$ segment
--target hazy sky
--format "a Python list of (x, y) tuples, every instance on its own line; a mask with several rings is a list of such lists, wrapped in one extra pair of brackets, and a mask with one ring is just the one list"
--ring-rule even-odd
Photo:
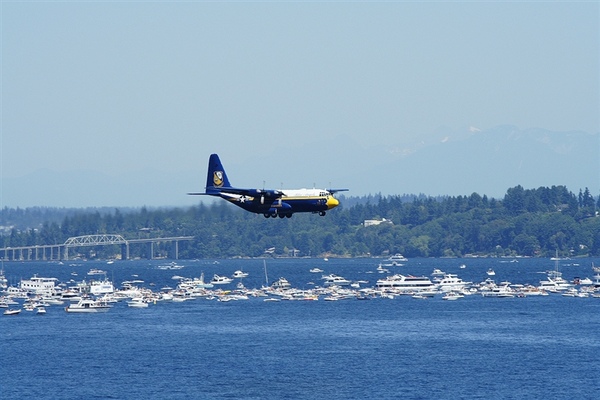
[[(54, 171), (89, 170), (112, 174), (135, 170), (194, 171), (204, 175), (208, 156), (212, 151), (239, 164), (268, 154), (278, 147), (296, 147), (342, 135), (366, 146), (377, 144), (391, 145), (430, 134), (440, 127), (489, 129), (502, 124), (562, 131), (599, 132), (600, 86), (600, 7), (598, 2), (324, 2), (93, 2), (1, 2), (2, 178), (19, 178), (43, 169)], [(300, 152), (290, 165), (300, 165), (311, 156)], [(188, 191), (202, 190), (195, 181)]]

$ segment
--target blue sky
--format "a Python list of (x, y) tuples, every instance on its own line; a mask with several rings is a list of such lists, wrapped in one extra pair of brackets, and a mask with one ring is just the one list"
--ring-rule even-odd
[[(363, 147), (391, 146), (422, 140), (445, 126), (453, 130), (473, 127), (484, 130), (508, 123), (523, 129), (540, 128), (555, 131), (581, 131), (597, 134), (600, 130), (600, 5), (596, 2), (380, 2), (258, 2), (2, 2), (2, 48), (2, 180), (16, 180), (26, 187), (28, 176), (42, 170), (60, 174), (90, 171), (110, 176), (159, 171), (163, 174), (201, 176), (182, 192), (202, 190), (208, 154), (218, 152), (224, 162), (258, 176), (255, 183), (268, 179), (272, 172), (252, 169), (253, 160), (267, 158), (279, 148), (298, 149), (284, 168), (299, 169), (312, 159), (306, 145), (331, 146), (320, 151), (335, 152), (335, 138), (350, 140)], [(19, 185), (10, 184), (10, 193), (1, 194), (5, 206), (43, 205), (44, 200), (18, 197)], [(197, 201), (176, 193), (171, 204), (192, 204)], [(64, 206), (114, 205), (77, 203), (65, 192)], [(153, 204), (147, 197), (115, 205)], [(326, 186), (326, 178), (310, 176), (306, 180)], [(352, 187), (354, 182), (339, 182), (336, 186)]]

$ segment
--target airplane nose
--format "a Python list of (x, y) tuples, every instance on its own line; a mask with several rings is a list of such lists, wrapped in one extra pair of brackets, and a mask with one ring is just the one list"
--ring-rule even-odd
[(328, 209), (331, 209), (338, 206), (339, 205), (339, 201), (332, 196), (328, 196), (326, 204)]

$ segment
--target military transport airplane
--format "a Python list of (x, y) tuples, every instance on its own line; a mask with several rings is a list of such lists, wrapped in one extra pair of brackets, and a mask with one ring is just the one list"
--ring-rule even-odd
[(347, 189), (309, 189), (279, 190), (251, 189), (232, 187), (217, 154), (211, 154), (209, 159), (206, 188), (204, 193), (187, 193), (191, 195), (207, 195), (220, 197), (248, 211), (263, 215), (267, 218), (271, 217), (290, 218), (294, 212), (312, 212), (324, 216), (327, 211), (339, 205), (339, 201), (333, 196), (336, 192), (349, 190)]

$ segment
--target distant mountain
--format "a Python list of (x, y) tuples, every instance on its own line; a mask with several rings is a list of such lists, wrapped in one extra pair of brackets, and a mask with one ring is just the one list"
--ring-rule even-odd
[(502, 197), (508, 188), (520, 185), (526, 188), (535, 188), (541, 186), (565, 185), (572, 191), (576, 192), (581, 188), (588, 187), (597, 195), (600, 189), (600, 142), (598, 134), (592, 135), (581, 132), (553, 132), (542, 130), (520, 130), (511, 126), (504, 126), (481, 132), (474, 131), (466, 137), (455, 140), (448, 136), (438, 143), (423, 147), (408, 156), (389, 164), (389, 168), (398, 172), (397, 183), (406, 185), (408, 193), (421, 192), (431, 195), (442, 194), (460, 195), (475, 192), (493, 197)]
[[(492, 129), (482, 131), (473, 127), (457, 130), (442, 128), (430, 135), (413, 142), (391, 142), (385, 145), (362, 146), (347, 136), (326, 137), (320, 142), (306, 143), (302, 148), (279, 146), (263, 146), (251, 152), (243, 159), (222, 159), (232, 184), (237, 186), (279, 188), (322, 187), (349, 188), (348, 197), (375, 194), (469, 195), (474, 192), (491, 197), (502, 198), (508, 188), (520, 185), (527, 189), (543, 186), (564, 185), (575, 194), (587, 186), (595, 197), (600, 193), (600, 135), (581, 132), (555, 132), (539, 129), (520, 130), (513, 126), (500, 126)], [(187, 196), (186, 192), (203, 190), (206, 178), (206, 169), (168, 173), (158, 170), (126, 171), (116, 176), (96, 171), (75, 171), (61, 172), (42, 170), (19, 179), (3, 179), (3, 205), (25, 207), (33, 205), (66, 207), (107, 206), (186, 206), (211, 199)]]
[[(595, 196), (600, 193), (600, 135), (581, 132), (553, 132), (539, 129), (521, 130), (513, 126), (501, 126), (496, 128), (484, 131), (472, 127), (457, 131), (441, 129), (428, 137), (417, 142), (408, 143), (400, 142), (382, 146), (363, 148), (346, 136), (331, 138), (320, 143), (308, 143), (301, 150), (281, 148), (272, 153), (254, 160), (251, 169), (238, 166), (243, 172), (237, 176), (230, 176), (231, 180), (245, 179), (256, 185), (261, 177), (268, 177), (267, 186), (278, 188), (281, 181), (284, 187), (319, 186), (347, 187), (352, 190), (347, 195), (423, 193), (427, 195), (468, 195), (474, 192), (498, 198), (503, 196), (508, 188), (520, 185), (526, 188), (536, 188), (542, 186), (565, 185), (576, 194), (580, 188), (588, 187)], [(306, 154), (305, 161), (291, 163), (287, 160), (298, 159), (297, 154)]]

